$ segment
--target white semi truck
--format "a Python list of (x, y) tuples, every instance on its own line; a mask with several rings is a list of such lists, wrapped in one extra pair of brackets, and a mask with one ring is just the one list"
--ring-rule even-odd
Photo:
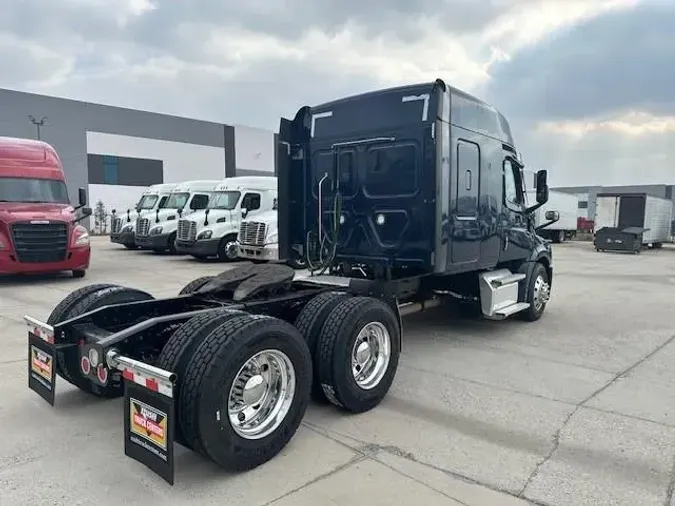
[(222, 180), (197, 180), (183, 182), (176, 185), (169, 195), (164, 207), (155, 209), (154, 213), (144, 214), (137, 219), (135, 234), (135, 243), (143, 249), (149, 249), (159, 252), (169, 251), (171, 253), (176, 253), (175, 244), (179, 218), (204, 209), (208, 206), (211, 196)]
[(112, 210), (112, 218), (110, 238), (111, 242), (120, 244), (129, 249), (138, 249), (135, 240), (135, 228), (136, 222), (140, 215), (149, 214), (158, 209), (163, 208), (172, 190), (177, 185), (174, 183), (163, 183), (149, 186), (143, 193), (138, 203), (133, 208), (128, 208), (124, 214), (118, 215), (115, 209)]
[[(274, 262), (279, 260), (278, 244), (278, 217), (277, 206), (275, 205), (273, 210), (262, 213), (254, 218), (242, 220), (237, 240), (238, 254), (239, 258), (254, 261), (270, 261)], [(295, 269), (303, 269), (307, 268), (307, 264), (306, 260), (296, 253), (293, 258), (289, 259), (286, 263)]]
[(273, 209), (277, 194), (277, 178), (265, 176), (245, 176), (225, 179), (218, 185), (207, 208), (179, 220), (176, 241), (176, 251), (200, 259), (215, 257), (223, 261), (233, 261), (238, 258), (237, 237), (242, 219), (255, 220), (259, 216)]

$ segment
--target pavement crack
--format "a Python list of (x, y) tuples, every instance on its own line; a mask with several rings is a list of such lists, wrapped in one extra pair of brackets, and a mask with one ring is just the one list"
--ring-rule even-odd
[(565, 418), (558, 429), (556, 431), (553, 436), (553, 443), (551, 448), (547, 455), (536, 464), (533, 470), (528, 477), (519, 493), (516, 495), (519, 497), (524, 498), (526, 490), (534, 479), (538, 474), (540, 469), (551, 459), (558, 449), (560, 444), (561, 433), (566, 427), (572, 418), (579, 410), (584, 401), (582, 403), (578, 404)]
[(283, 499), (304, 489), (305, 488), (323, 480), (346, 469), (351, 466), (368, 458), (366, 455), (357, 455), (343, 464), (333, 469), (310, 480), (302, 485), (283, 494), (263, 504), (262, 506), (269, 506)]
[(667, 488), (666, 495), (664, 503), (664, 506), (671, 506), (673, 503), (673, 498), (675, 490), (675, 457), (673, 460), (673, 465), (671, 469), (668, 486)]
[[(626, 377), (636, 368), (643, 363), (648, 360), (675, 340), (675, 334), (669, 338), (650, 352), (623, 370), (614, 375), (607, 383), (593, 392), (586, 398), (576, 405), (574, 409), (567, 415), (553, 436), (553, 443), (551, 448), (547, 455), (542, 458), (536, 465), (526, 480), (521, 490), (517, 496), (525, 499), (525, 494), (528, 488), (543, 466), (554, 456), (560, 445), (561, 433), (567, 426), (575, 414), (589, 402), (620, 379)], [(675, 466), (674, 468), (668, 489), (669, 497), (673, 496), (673, 487), (675, 487)], [(669, 501), (665, 506), (670, 506)]]
[[(444, 474), (450, 477), (465, 483), (479, 486), (495, 492), (518, 498), (521, 498), (512, 491), (495, 486), (491, 484), (484, 483), (474, 478), (471, 478), (427, 462), (420, 460), (413, 454), (391, 445), (382, 445), (375, 443), (370, 443), (332, 429), (323, 427), (311, 422), (303, 421), (303, 425), (307, 428), (356, 452), (363, 457), (357, 459), (358, 461), (369, 458), (374, 460), (388, 467), (391, 467), (377, 458), (377, 452), (387, 453), (403, 459), (411, 461), (424, 467)], [(534, 506), (551, 506), (548, 504), (531, 499), (526, 500)], [(352, 446), (337, 438), (343, 438), (354, 442), (356, 446)], [(424, 483), (421, 483), (437, 492), (444, 494)], [(395, 471), (405, 476), (408, 476), (395, 469), (391, 468)], [(458, 499), (448, 496), (457, 502)], [(272, 503), (268, 503), (262, 506), (267, 506)], [(333, 434), (337, 437), (330, 435)]]
[(651, 358), (674, 341), (675, 341), (675, 333), (673, 335), (649, 353), (641, 358), (625, 369), (616, 374), (610, 381), (594, 392), (587, 398), (578, 405), (580, 407), (589, 402), (598, 395), (614, 384), (618, 380), (628, 376), (632, 371), (643, 363)]

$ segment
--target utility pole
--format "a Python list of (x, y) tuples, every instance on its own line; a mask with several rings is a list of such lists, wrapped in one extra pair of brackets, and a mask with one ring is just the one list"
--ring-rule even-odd
[(48, 118), (46, 117), (42, 117), (42, 119), (38, 121), (32, 115), (28, 115), (28, 117), (32, 124), (34, 124), (36, 127), (37, 140), (41, 139), (40, 131), (41, 133), (41, 128), (45, 123)]

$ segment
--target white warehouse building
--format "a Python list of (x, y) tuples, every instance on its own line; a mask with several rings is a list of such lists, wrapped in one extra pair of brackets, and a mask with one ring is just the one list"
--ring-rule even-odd
[(39, 138), (53, 145), (63, 162), (71, 201), (76, 201), (78, 187), (87, 187), (91, 207), (101, 200), (108, 212), (114, 209), (125, 209), (135, 203), (144, 189), (149, 185), (199, 179), (218, 179), (246, 175), (275, 175), (276, 135), (273, 131), (244, 126), (223, 124), (15, 91), (0, 88), (0, 136)]

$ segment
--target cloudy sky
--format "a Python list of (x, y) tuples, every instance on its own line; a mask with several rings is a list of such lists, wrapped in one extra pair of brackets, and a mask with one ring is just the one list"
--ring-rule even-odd
[(509, 117), (518, 146), (529, 169), (548, 168), (553, 185), (675, 183), (675, 0), (84, 0), (0, 0), (0, 87), (40, 93), (217, 121), (276, 129), (281, 115), (292, 116), (299, 107), (381, 87), (441, 78), (492, 103)]

